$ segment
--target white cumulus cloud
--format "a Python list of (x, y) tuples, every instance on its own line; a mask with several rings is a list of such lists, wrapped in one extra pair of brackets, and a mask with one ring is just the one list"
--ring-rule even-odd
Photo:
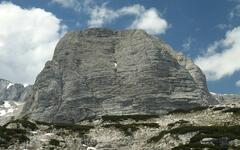
[(72, 8), (70, 7), (75, 7), (77, 3), (78, 6), (78, 1), (74, 0), (52, 0), (53, 3), (57, 3), (63, 6), (64, 7), (69, 7)]
[(88, 20), (88, 26), (91, 27), (101, 27), (105, 24), (109, 23), (114, 20), (118, 18), (120, 16), (118, 12), (119, 11), (115, 11), (106, 7), (106, 4), (104, 4), (100, 6), (96, 6), (92, 9), (89, 9), (88, 12), (90, 15), (90, 20)]
[(240, 81), (239, 79), (236, 83), (236, 86), (239, 87), (240, 87)]
[(184, 42), (182, 45), (183, 51), (187, 51), (190, 50), (191, 46), (192, 48), (192, 44), (194, 41), (194, 39), (190, 37), (188, 37)]
[(240, 26), (239, 26), (227, 32), (224, 39), (217, 41), (209, 47), (207, 52), (205, 55), (198, 57), (195, 61), (196, 64), (200, 66), (200, 68), (204, 71), (206, 75), (208, 80), (218, 80), (226, 76), (229, 76), (238, 71), (240, 71), (240, 63), (239, 59), (240, 55)]
[(94, 4), (93, 0), (51, 0), (52, 3), (55, 3), (61, 5), (63, 7), (67, 8), (71, 8), (76, 11), (79, 12), (85, 9), (85, 8), (88, 9), (92, 3), (93, 4)]
[(10, 80), (14, 82), (27, 83), (33, 83), (37, 75), (41, 70), (47, 60), (51, 59), (55, 46), (61, 36), (62, 30), (63, 32), (65, 26), (61, 25), (61, 21), (53, 15), (53, 14), (42, 9), (37, 8), (25, 9), (11, 3), (4, 2), (0, 4), (0, 68), (0, 78), (4, 78)]
[(136, 19), (131, 26), (131, 28), (133, 28), (142, 29), (151, 34), (161, 34), (165, 33), (166, 29), (168, 28), (168, 24), (166, 20), (160, 17), (156, 9), (152, 8), (148, 10), (147, 10)]
[(132, 24), (127, 28), (131, 28), (142, 29), (151, 34), (164, 34), (169, 26), (167, 22), (159, 13), (155, 8), (146, 9), (145, 7), (139, 4), (129, 5), (131, 6), (125, 6), (121, 8), (117, 9), (112, 9), (108, 7), (107, 6), (108, 2), (102, 2), (90, 0), (52, 0), (51, 2), (59, 4), (63, 7), (70, 8), (78, 12), (83, 12), (88, 15), (89, 15), (89, 20), (87, 21), (88, 27), (92, 28), (95, 27), (102, 27), (107, 24), (111, 24), (112, 22), (117, 20), (119, 18), (125, 16), (133, 16), (134, 18)]
[(240, 17), (240, 4), (237, 4), (231, 11), (229, 15), (231, 19), (236, 17)]
[(113, 10), (107, 7), (106, 8), (106, 4), (101, 5), (103, 6), (97, 6), (93, 9), (89, 10), (90, 18), (88, 22), (89, 27), (101, 27), (105, 24), (112, 23), (110, 22), (114, 21), (119, 18), (125, 16), (134, 16), (135, 18), (133, 22), (130, 26), (129, 28), (139, 29), (143, 29), (144, 30), (150, 34), (164, 34), (167, 29), (169, 26), (166, 20), (160, 16), (158, 12), (155, 8), (145, 9), (144, 6), (137, 4), (129, 6), (126, 6), (116, 10)]

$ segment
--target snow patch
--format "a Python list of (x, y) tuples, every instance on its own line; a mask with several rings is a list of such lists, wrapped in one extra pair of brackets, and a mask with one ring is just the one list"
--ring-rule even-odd
[(29, 84), (25, 84), (27, 83), (23, 84), (23, 85), (25, 89), (28, 85), (29, 87)]
[(35, 134), (39, 133), (36, 131), (30, 131), (30, 133)]
[(117, 63), (114, 63), (114, 66), (117, 67)]
[(18, 106), (21, 105), (22, 105), (22, 103), (16, 102), (13, 103)]
[(4, 116), (7, 112), (4, 110), (0, 110), (0, 116)]
[(96, 150), (96, 148), (94, 147), (87, 147), (87, 150)]
[[(21, 108), (20, 106), (24, 104), (20, 102), (8, 101), (3, 101), (5, 102), (1, 105), (0, 106), (0, 117), (4, 117), (7, 116), (11, 115), (20, 108)], [(3, 118), (0, 118), (1, 119)]]
[(53, 136), (55, 134), (51, 133), (46, 133), (45, 136)]
[(210, 92), (210, 94), (214, 95), (218, 95), (216, 93), (212, 92)]
[(12, 85), (15, 85), (13, 83), (9, 83), (7, 87), (8, 90)]
[(15, 109), (11, 108), (7, 110), (7, 113), (13, 113), (15, 111), (13, 110)]
[(10, 108), (11, 106), (9, 102), (7, 101), (4, 102), (4, 107), (6, 108)]

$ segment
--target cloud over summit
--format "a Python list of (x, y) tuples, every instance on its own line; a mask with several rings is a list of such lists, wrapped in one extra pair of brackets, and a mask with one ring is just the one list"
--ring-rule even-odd
[(133, 16), (134, 18), (130, 26), (125, 28), (131, 28), (142, 29), (149, 33), (150, 34), (164, 34), (168, 28), (169, 26), (168, 22), (162, 17), (156, 8), (152, 8), (146, 9), (143, 5), (137, 4), (122, 7), (117, 9), (113, 9), (107, 6), (108, 3), (98, 3), (91, 0), (82, 0), (81, 2), (78, 0), (52, 0), (52, 2), (57, 3), (64, 7), (69, 8), (71, 8), (76, 11), (85, 13), (89, 16), (89, 20), (87, 22), (88, 27), (102, 27), (107, 24), (110, 24), (120, 18), (126, 16)]

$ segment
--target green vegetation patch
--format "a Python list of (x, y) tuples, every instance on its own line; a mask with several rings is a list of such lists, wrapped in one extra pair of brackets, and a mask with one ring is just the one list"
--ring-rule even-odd
[(34, 122), (38, 125), (50, 126), (54, 124), (52, 123), (44, 122), (40, 121), (36, 121)]
[(205, 110), (209, 108), (208, 106), (198, 106), (200, 107), (196, 107), (189, 109), (177, 109), (169, 112), (168, 115), (171, 114), (177, 114), (182, 113), (186, 114), (187, 113), (191, 113), (199, 111), (201, 111)]
[(227, 113), (240, 114), (240, 108), (229, 108), (225, 110), (222, 112)]
[(212, 138), (217, 139), (226, 138), (229, 140), (240, 139), (240, 125), (235, 125), (237, 126), (184, 126), (176, 128), (170, 130), (166, 130), (161, 132), (156, 136), (153, 137), (148, 140), (149, 144), (151, 142), (157, 142), (167, 134), (184, 134), (192, 132), (198, 132), (196, 135), (191, 138), (189, 144), (183, 145), (181, 145), (175, 148), (175, 150), (181, 150), (193, 148), (209, 148), (216, 149), (220, 148), (216, 145), (213, 145), (201, 144), (200, 141), (205, 138)]
[(35, 130), (39, 129), (38, 128), (36, 124), (30, 121), (26, 118), (21, 118), (23, 119), (19, 119), (12, 121), (11, 121), (4, 125), (4, 127), (6, 127), (10, 124), (12, 123), (21, 124), (23, 127), (34, 131)]
[(55, 146), (60, 146), (60, 141), (59, 141), (55, 139), (50, 139), (49, 144)]
[(183, 120), (179, 120), (173, 123), (169, 123), (168, 126), (169, 127), (173, 127), (178, 124), (181, 126), (182, 125), (189, 123), (189, 121)]
[(79, 133), (79, 135), (83, 136), (84, 135), (88, 133), (90, 129), (92, 129), (95, 127), (91, 125), (85, 125), (73, 124), (57, 123), (51, 123), (36, 121), (36, 122), (38, 125), (42, 125), (49, 126), (48, 130), (59, 129), (63, 129), (73, 131)]
[(12, 145), (17, 142), (21, 143), (24, 142), (29, 141), (29, 138), (26, 136), (27, 132), (26, 130), (20, 129), (8, 129), (5, 127), (0, 126), (0, 147), (8, 148), (11, 144)]
[(120, 116), (116, 115), (105, 115), (107, 116), (102, 116), (103, 123), (104, 122), (108, 121), (111, 122), (117, 122), (126, 120), (131, 119), (136, 121), (136, 122), (140, 121), (144, 121), (155, 118), (159, 118), (159, 116), (157, 115), (120, 115), (122, 116), (118, 115)]
[(133, 132), (137, 131), (141, 125), (142, 126), (143, 126), (151, 128), (158, 128), (159, 126), (159, 124), (155, 123), (141, 123), (135, 124), (135, 123), (133, 124), (111, 124), (103, 125), (103, 127), (108, 128), (113, 127), (118, 129), (123, 132), (126, 136), (132, 136), (133, 134)]
[(180, 145), (176, 147), (172, 148), (172, 150), (191, 150), (189, 149), (201, 150), (205, 148), (207, 148), (211, 150), (222, 150), (222, 148), (220, 146), (216, 145), (205, 144), (197, 143), (189, 143), (191, 144)]
[(219, 111), (225, 109), (227, 107), (215, 107), (211, 110), (215, 111)]

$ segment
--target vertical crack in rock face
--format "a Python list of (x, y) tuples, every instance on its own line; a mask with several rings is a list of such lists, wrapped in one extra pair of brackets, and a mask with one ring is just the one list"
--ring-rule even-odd
[(27, 115), (32, 119), (49, 122), (74, 123), (85, 119), (97, 117), (104, 115), (119, 115), (142, 114), (164, 114), (175, 109), (187, 109), (201, 105), (207, 105), (216, 103), (215, 99), (211, 97), (206, 86), (205, 77), (200, 70), (190, 59), (175, 51), (160, 39), (149, 35), (141, 30), (130, 30), (116, 31), (105, 29), (85, 29), (87, 30), (70, 32), (65, 35), (56, 46), (55, 52), (52, 60), (47, 62), (44, 68), (35, 81), (31, 95), (27, 99), (27, 101), (23, 109), (22, 115)]

